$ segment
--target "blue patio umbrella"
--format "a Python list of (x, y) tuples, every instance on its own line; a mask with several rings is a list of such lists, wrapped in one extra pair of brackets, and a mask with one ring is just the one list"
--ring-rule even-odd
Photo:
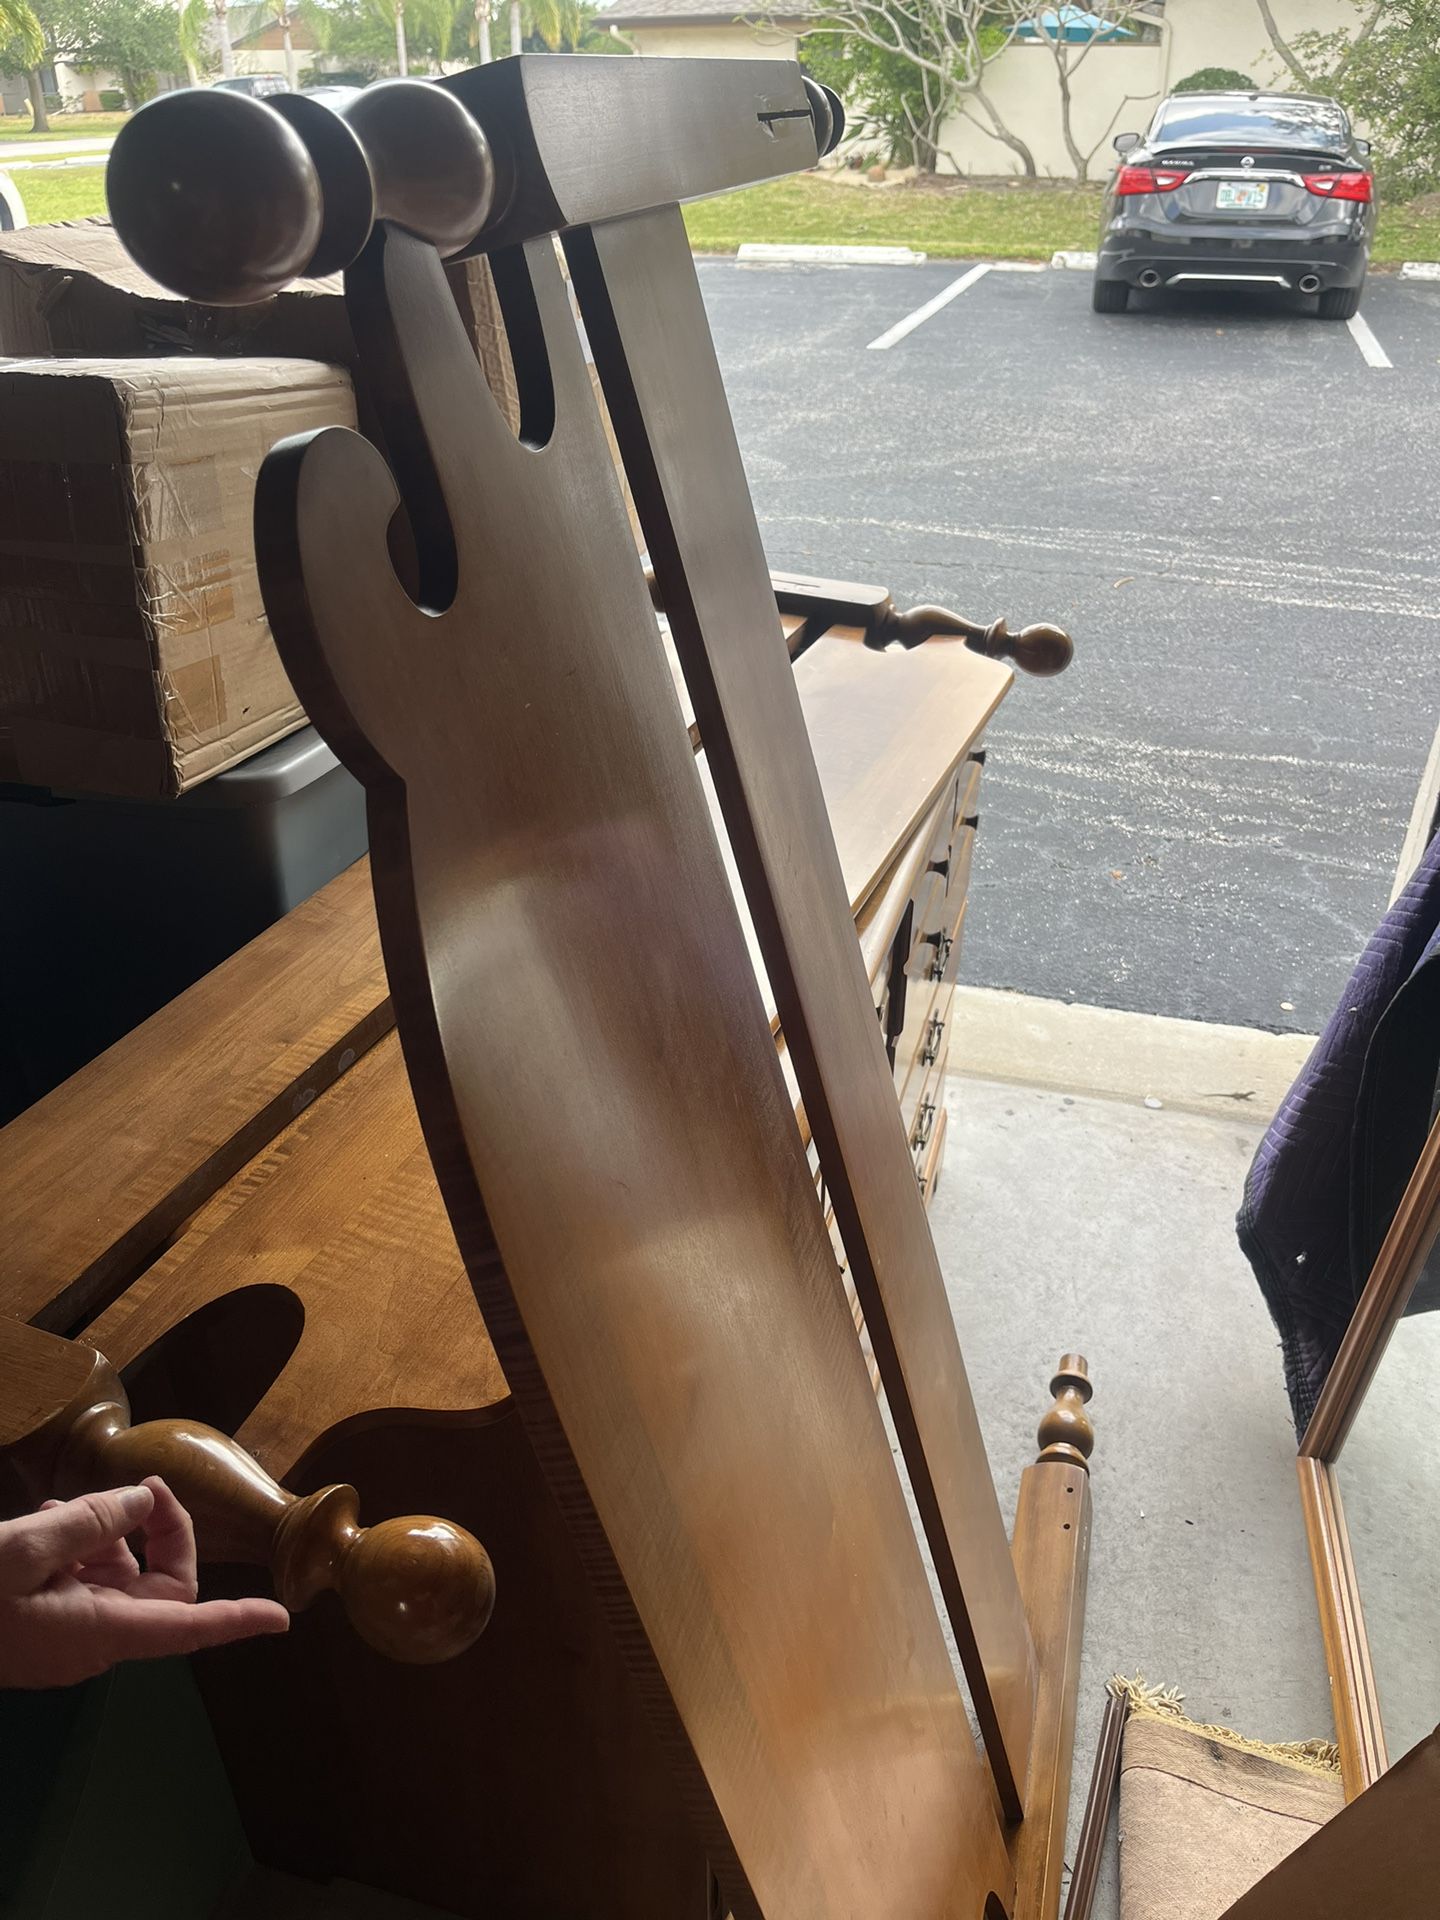
[(1062, 38), (1067, 42), (1083, 43), (1093, 40), (1111, 40), (1137, 37), (1132, 30), (1114, 21), (1105, 21), (1095, 14), (1074, 5), (1065, 5), (1057, 9), (1044, 9), (1017, 30), (1017, 38), (1035, 40), (1043, 36), (1052, 40)]

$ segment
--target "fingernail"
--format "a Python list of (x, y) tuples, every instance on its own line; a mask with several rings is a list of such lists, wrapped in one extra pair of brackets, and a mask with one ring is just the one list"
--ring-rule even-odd
[(153, 1505), (153, 1495), (148, 1488), (141, 1486), (134, 1486), (116, 1490), (116, 1496), (119, 1500), (127, 1519), (139, 1520), (149, 1513)]

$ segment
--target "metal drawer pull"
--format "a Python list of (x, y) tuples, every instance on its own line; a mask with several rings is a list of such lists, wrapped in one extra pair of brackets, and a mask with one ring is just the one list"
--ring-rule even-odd
[(921, 1050), (921, 1062), (925, 1065), (933, 1064), (938, 1057), (946, 1020), (940, 1014), (933, 1014), (928, 1022)]
[(951, 937), (945, 933), (940, 933), (934, 937), (934, 952), (928, 976), (934, 980), (939, 980), (943, 975), (951, 953), (953, 943)]
[(935, 1101), (928, 1098), (921, 1102), (917, 1114), (913, 1143), (917, 1151), (925, 1148), (928, 1144), (932, 1133), (937, 1110)]

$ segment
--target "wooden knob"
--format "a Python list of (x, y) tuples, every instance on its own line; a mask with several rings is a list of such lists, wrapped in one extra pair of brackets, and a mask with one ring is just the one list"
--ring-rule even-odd
[(399, 1516), (366, 1529), (358, 1525), (358, 1495), (350, 1485), (333, 1485), (291, 1505), (276, 1530), (272, 1562), (277, 1594), (286, 1606), (299, 1611), (322, 1589), (335, 1589), (354, 1628), (378, 1653), (407, 1664), (435, 1664), (464, 1652), (481, 1636), (494, 1608), (494, 1569), (484, 1548), (466, 1530), (433, 1516)]
[(939, 606), (921, 605), (902, 613), (888, 600), (872, 613), (873, 644), (884, 646), (896, 640), (907, 649), (941, 636), (959, 637), (971, 649), (993, 658), (1007, 659), (1025, 673), (1048, 677), (1063, 672), (1073, 659), (1074, 649), (1070, 636), (1058, 626), (1039, 622), (1012, 635), (1003, 616), (986, 626)]
[(455, 95), (434, 84), (396, 79), (368, 87), (346, 107), (344, 116), (363, 148), (376, 184), (375, 214), (431, 243), (444, 258), (469, 245), (486, 225), (496, 202), (496, 170), (490, 146), (481, 127)]
[(482, 1545), (461, 1527), (426, 1515), (392, 1518), (367, 1529), (358, 1524), (358, 1497), (353, 1486), (331, 1485), (301, 1499), (287, 1491), (230, 1437), (200, 1422), (168, 1418), (132, 1426), (124, 1387), (107, 1361), (93, 1350), (30, 1327), (0, 1320), (0, 1380), (23, 1380), (28, 1385), (12, 1418), (0, 1417), (0, 1458), (8, 1453), (35, 1494), (71, 1497), (94, 1489), (135, 1484), (153, 1473), (163, 1478), (192, 1516), (202, 1559), (269, 1566), (279, 1600), (294, 1612), (304, 1609), (321, 1591), (335, 1590), (354, 1628), (373, 1648), (396, 1661), (427, 1665), (452, 1658), (472, 1646), (489, 1622), (495, 1599), (494, 1569)]
[(1043, 1417), (1038, 1430), (1039, 1460), (1062, 1461), (1087, 1470), (1095, 1439), (1094, 1430), (1086, 1407), (1093, 1393), (1086, 1360), (1081, 1355), (1067, 1354), (1062, 1357), (1059, 1368), (1049, 1385), (1055, 1402)]
[(303, 140), (281, 116), (257, 100), (221, 90), (186, 90), (160, 96), (135, 114), (115, 139), (107, 169), (106, 192), (116, 232), (138, 265), (162, 285), (196, 301), (219, 306), (241, 305), (264, 299), (307, 270), (322, 236), (323, 213), (320, 180)]
[(1074, 645), (1069, 635), (1059, 626), (1047, 623), (1038, 623), (1025, 627), (1017, 634), (1011, 634), (1005, 619), (997, 619), (979, 638), (967, 638), (967, 644), (990, 657), (1007, 659), (1022, 671), (1035, 676), (1050, 677), (1065, 671), (1073, 659)]
[(275, 295), (295, 276), (334, 273), (356, 260), (377, 220), (391, 220), (448, 256), (468, 246), (482, 230), (497, 202), (496, 166), (484, 132), (453, 93), (431, 83), (395, 81), (368, 88), (341, 114), (300, 94), (279, 94), (267, 103), (211, 88), (164, 95), (135, 115), (115, 141), (107, 174), (107, 192), (117, 235), (139, 265), (163, 285), (193, 300), (221, 306), (249, 304)]
[(810, 107), (818, 155), (823, 157), (835, 149), (843, 136), (846, 123), (845, 109), (839, 95), (833, 89), (807, 75), (802, 75), (803, 81)]
[(373, 228), (376, 206), (376, 189), (371, 167), (357, 134), (341, 114), (300, 92), (273, 95), (265, 104), (287, 124), (303, 144), (320, 183), (322, 210), (321, 232), (312, 255), (303, 270), (308, 277), (321, 277), (343, 270), (359, 255)]

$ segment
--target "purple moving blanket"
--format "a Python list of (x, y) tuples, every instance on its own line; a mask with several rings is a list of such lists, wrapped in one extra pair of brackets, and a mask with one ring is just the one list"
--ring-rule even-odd
[[(1440, 838), (1436, 835), (1410, 882), (1365, 948), (1338, 1007), (1260, 1144), (1248, 1176), (1236, 1229), (1281, 1337), (1286, 1383), (1298, 1432), (1306, 1425), (1431, 1124), (1440, 1064)], [(1413, 1312), (1440, 1305), (1434, 1260), (1410, 1305)]]

